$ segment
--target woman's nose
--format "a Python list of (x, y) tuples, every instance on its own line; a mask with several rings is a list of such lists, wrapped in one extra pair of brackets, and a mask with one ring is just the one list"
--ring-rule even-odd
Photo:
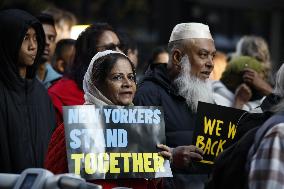
[(37, 48), (37, 41), (32, 39), (31, 38), (29, 45), (30, 50), (33, 50)]
[(123, 86), (126, 87), (131, 87), (132, 85), (132, 83), (130, 79), (126, 78), (125, 78), (123, 82)]

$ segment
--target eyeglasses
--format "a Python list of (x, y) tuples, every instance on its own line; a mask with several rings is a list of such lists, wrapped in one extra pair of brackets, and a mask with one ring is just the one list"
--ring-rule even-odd
[(99, 46), (96, 47), (99, 48), (104, 48), (106, 50), (115, 50), (113, 51), (117, 50), (117, 48), (121, 50), (122, 46), (123, 45), (119, 44), (110, 43), (110, 44)]

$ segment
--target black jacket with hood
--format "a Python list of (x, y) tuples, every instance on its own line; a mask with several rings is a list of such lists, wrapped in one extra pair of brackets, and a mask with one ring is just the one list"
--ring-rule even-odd
[(171, 82), (167, 73), (168, 72), (166, 64), (152, 64), (149, 71), (141, 82), (135, 96), (134, 101), (134, 105), (149, 106), (162, 106), (164, 111), (165, 126), (166, 134), (166, 142), (168, 146), (173, 147), (191, 144), (192, 136), (194, 127), (195, 117), (186, 103), (186, 100), (182, 97), (178, 95), (175, 89), (171, 84)]
[[(193, 113), (188, 106), (185, 99), (177, 94), (177, 90), (172, 85), (168, 75), (167, 64), (152, 64), (150, 68), (141, 82), (135, 96), (134, 101), (133, 101), (135, 105), (148, 106), (162, 106), (164, 111), (164, 115), (166, 135), (166, 144), (171, 147), (175, 147), (184, 145), (188, 145), (192, 144), (192, 140), (193, 132), (195, 125), (196, 114)], [(199, 174), (200, 167), (195, 165), (186, 170), (174, 170), (174, 179), (164, 179), (164, 188), (177, 188), (181, 189), (188, 188), (192, 188), (199, 189), (204, 187), (204, 182), (207, 180), (208, 176), (203, 174)]]
[[(42, 84), (35, 77), (39, 59), (43, 51), (45, 41), (43, 28), (38, 20), (26, 12), (20, 10), (13, 9), (0, 11), (0, 101), (0, 172), (18, 173), (27, 168), (34, 167), (43, 167), (44, 158), (46, 153), (50, 137), (55, 126), (55, 117), (53, 107), (46, 90)], [(38, 45), (37, 54), (33, 65), (28, 67), (25, 80), (19, 74), (18, 61), (21, 45), (26, 33), (30, 27), (34, 28), (36, 32)]]

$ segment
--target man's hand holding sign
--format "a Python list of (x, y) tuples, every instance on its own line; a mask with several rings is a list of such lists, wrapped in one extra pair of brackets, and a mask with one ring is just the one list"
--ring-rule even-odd
[(171, 160), (171, 163), (174, 168), (179, 169), (185, 169), (191, 166), (192, 162), (195, 161), (201, 161), (203, 158), (203, 156), (202, 156), (204, 153), (201, 149), (193, 145), (185, 146), (179, 146), (175, 148), (171, 148), (165, 145), (161, 144), (157, 146), (160, 147), (158, 148), (165, 150), (161, 152), (158, 153), (160, 154), (164, 157), (165, 157)]
[(191, 166), (199, 167), (200, 171), (205, 173), (205, 172), (209, 173), (214, 160), (220, 153), (232, 143), (236, 134), (237, 130), (236, 124), (239, 119), (244, 112), (244, 111), (237, 109), (219, 106), (217, 105), (199, 102), (197, 114), (197, 118), (195, 130), (193, 138), (193, 145), (185, 146), (179, 146), (175, 148), (171, 148), (165, 145), (159, 145), (157, 146), (165, 151), (159, 153), (170, 159), (172, 167), (176, 169), (186, 169)]

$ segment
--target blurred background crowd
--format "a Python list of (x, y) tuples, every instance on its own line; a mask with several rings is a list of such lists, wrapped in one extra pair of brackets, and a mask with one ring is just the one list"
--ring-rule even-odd
[(134, 0), (136, 1), (128, 0), (63, 0), (59, 1), (53, 0), (28, 0), (24, 1), (20, 0), (0, 0), (0, 8), (18, 8), (23, 9), (35, 15), (44, 10), (56, 8), (64, 10), (72, 14), (72, 25), (77, 24), (81, 25), (90, 24), (94, 22), (107, 22), (117, 30), (121, 30), (126, 32), (134, 39), (137, 44), (139, 52), (139, 68), (143, 69), (153, 49), (157, 46), (166, 45), (172, 28), (178, 23), (191, 21), (192, 22), (199, 22), (209, 24), (217, 50), (226, 53), (230, 53), (234, 52), (238, 40), (244, 35), (257, 35), (263, 37), (269, 45), (269, 49), (271, 53), (272, 69), (274, 73), (280, 67), (280, 63), (283, 58), (283, 45), (284, 39), (281, 35), (283, 28), (283, 14), (284, 3), (280, 0), (253, 0), (249, 1), (241, 0), (218, 0), (214, 1), (206, 0), (180, 0), (176, 1), (168, 0)]

